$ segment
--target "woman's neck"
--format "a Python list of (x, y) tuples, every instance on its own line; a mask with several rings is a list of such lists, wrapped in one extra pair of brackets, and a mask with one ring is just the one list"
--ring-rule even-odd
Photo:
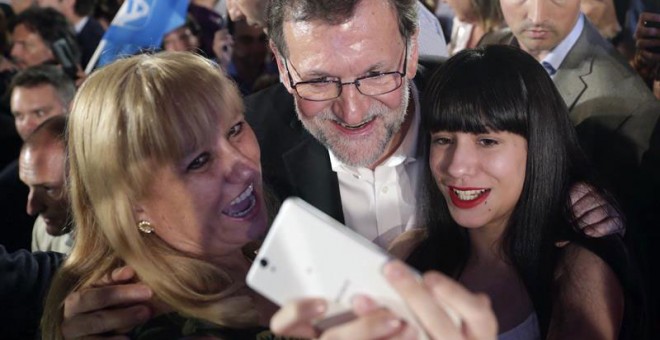
[[(243, 248), (237, 251), (217, 259), (218, 260), (213, 262), (222, 267), (229, 275), (234, 282), (240, 282), (245, 284), (245, 280), (250, 267), (252, 264), (252, 256), (247, 256)], [(259, 323), (261, 326), (268, 327), (271, 317), (279, 308), (279, 307), (245, 285), (242, 289), (238, 290), (234, 295), (239, 296), (249, 296), (252, 300), (255, 307), (259, 314)]]
[(500, 332), (507, 331), (524, 321), (534, 310), (525, 287), (516, 270), (504, 252), (502, 237), (504, 229), (486, 228), (471, 229), (469, 233), (471, 248), (468, 260), (459, 280), (463, 284), (472, 291), (485, 293), (489, 296), (500, 327)]
[(480, 24), (478, 23), (474, 23), (471, 32), (466, 48), (474, 48), (478, 46), (478, 44), (485, 33), (484, 27)]
[(501, 261), (503, 261), (504, 257), (502, 250), (502, 237), (506, 227), (493, 225), (491, 226), (484, 226), (480, 228), (468, 229), (468, 233), (471, 247), (470, 252), (470, 257), (469, 261), (476, 261), (476, 263), (495, 263)]

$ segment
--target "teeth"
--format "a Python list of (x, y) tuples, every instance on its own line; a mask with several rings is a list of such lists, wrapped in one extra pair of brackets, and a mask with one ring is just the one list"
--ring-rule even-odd
[(248, 186), (248, 188), (237, 197), (229, 203), (229, 205), (222, 213), (234, 218), (241, 218), (247, 216), (252, 210), (256, 205), (256, 199), (254, 193), (254, 188), (252, 184)]
[(237, 218), (241, 218), (248, 215), (252, 210), (255, 206), (256, 202), (256, 198), (254, 196), (250, 196), (250, 201), (248, 207), (241, 211), (233, 212), (228, 212), (227, 215), (231, 217)]
[(467, 201), (473, 200), (480, 196), (480, 195), (484, 193), (489, 189), (473, 190), (462, 190), (452, 189), (456, 195), (457, 195), (460, 200)]
[(370, 119), (366, 121), (357, 125), (348, 125), (340, 122), (340, 125), (348, 129), (358, 129), (366, 125), (374, 119)]
[(253, 184), (250, 184), (247, 189), (236, 198), (230, 202), (230, 205), (235, 205), (240, 203), (249, 197), (253, 192), (254, 191)]

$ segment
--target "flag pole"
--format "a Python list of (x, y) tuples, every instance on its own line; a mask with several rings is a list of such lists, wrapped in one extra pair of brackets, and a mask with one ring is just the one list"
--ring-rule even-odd
[(95, 51), (87, 65), (85, 69), (85, 75), (89, 75), (96, 65), (105, 46), (107, 42), (104, 38), (99, 43)]

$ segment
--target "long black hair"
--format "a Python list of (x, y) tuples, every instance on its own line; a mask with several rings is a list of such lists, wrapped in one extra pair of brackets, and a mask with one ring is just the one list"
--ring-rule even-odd
[[(588, 245), (594, 242), (615, 242), (623, 246), (617, 236), (595, 240), (584, 235), (578, 227), (571, 207), (570, 188), (578, 182), (588, 184), (613, 207), (617, 207), (616, 202), (597, 183), (587, 158), (581, 149), (573, 126), (569, 119), (566, 105), (546, 72), (534, 58), (515, 48), (507, 46), (491, 46), (479, 49), (462, 51), (450, 59), (432, 75), (424, 92), (421, 105), (423, 132), (427, 133), (441, 131), (476, 133), (506, 131), (525, 137), (528, 146), (525, 178), (522, 191), (502, 238), (502, 252), (514, 267), (529, 293), (539, 319), (542, 334), (546, 334), (552, 310), (552, 284), (559, 253), (556, 242), (566, 240)], [(457, 278), (461, 275), (469, 256), (470, 246), (467, 232), (452, 219), (445, 200), (434, 181), (428, 166), (423, 179), (425, 193), (420, 202), (420, 213), (429, 235), (410, 255), (407, 261), (419, 270), (439, 270)], [(605, 260), (612, 267), (608, 259), (594, 251)], [(590, 250), (603, 248), (587, 246)]]

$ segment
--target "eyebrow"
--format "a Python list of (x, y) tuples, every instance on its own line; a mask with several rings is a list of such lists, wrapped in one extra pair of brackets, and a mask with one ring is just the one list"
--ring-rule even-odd
[[(298, 74), (302, 81), (309, 81), (324, 77), (341, 79), (342, 78), (334, 75), (331, 75), (324, 71), (318, 70), (313, 69), (308, 72), (307, 75), (303, 75), (302, 72)], [(383, 68), (385, 67), (385, 61), (380, 61), (372, 65), (359, 75), (354, 77), (357, 78), (375, 72), (383, 72)]]

